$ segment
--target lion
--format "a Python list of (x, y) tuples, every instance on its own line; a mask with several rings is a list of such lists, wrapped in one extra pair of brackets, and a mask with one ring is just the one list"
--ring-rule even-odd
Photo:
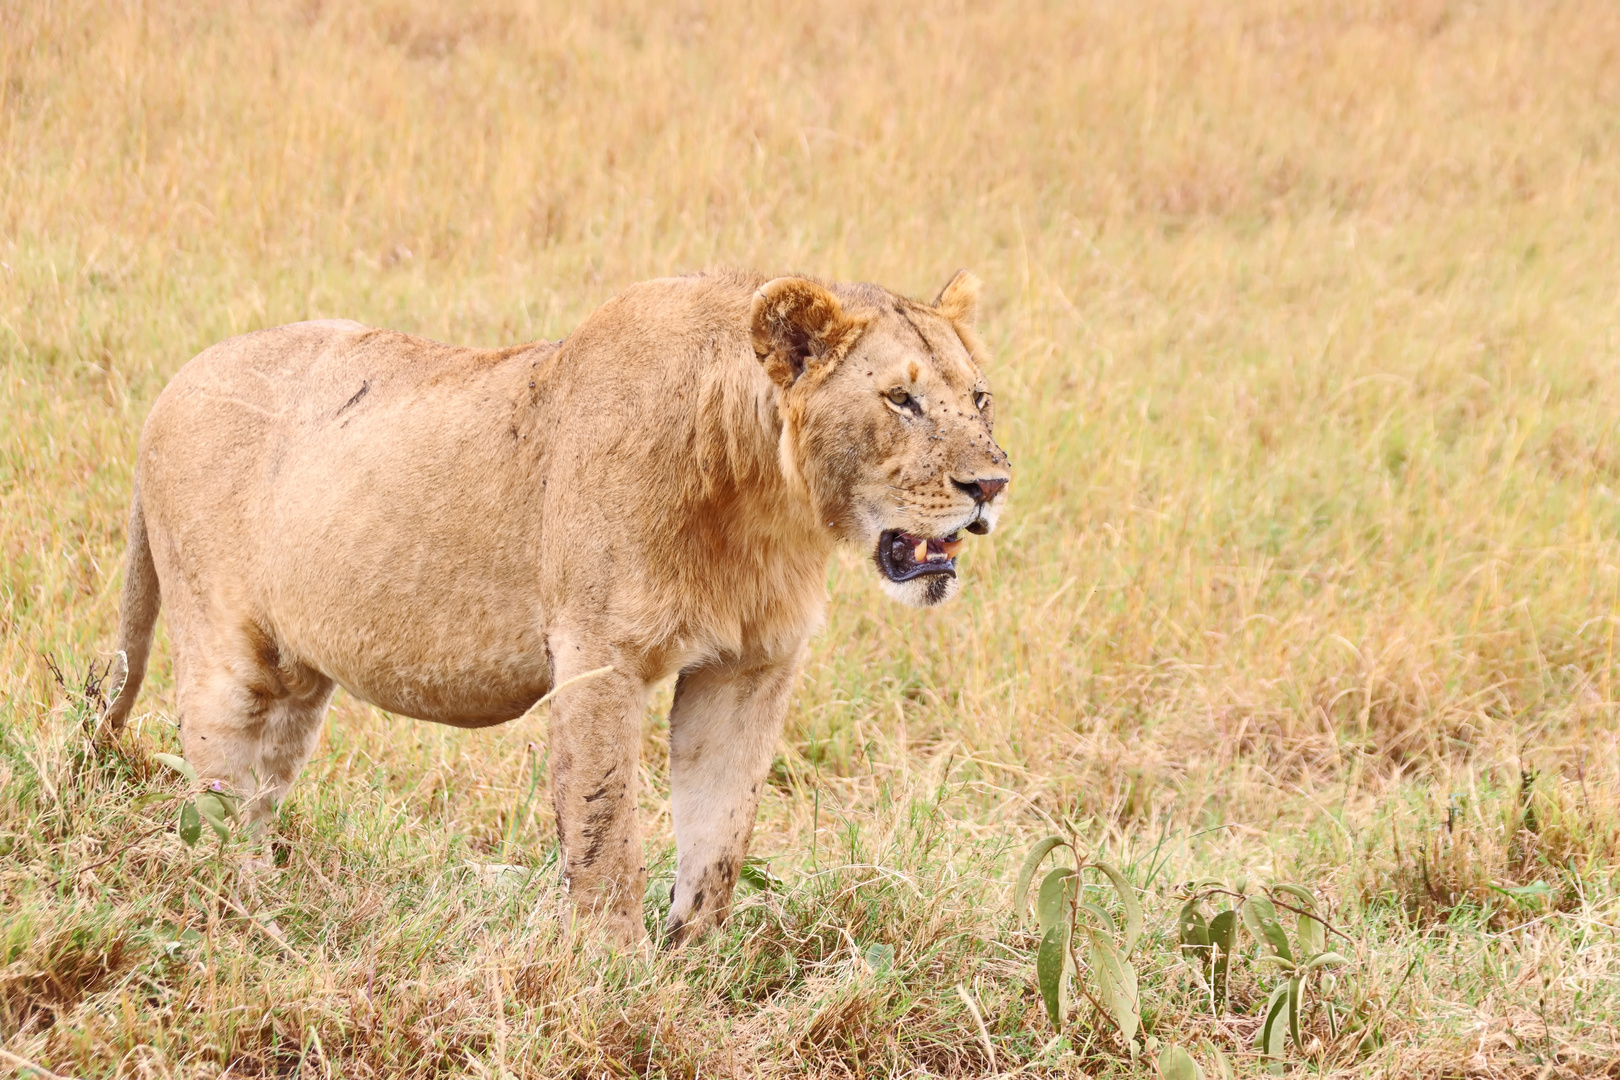
[(244, 793), (246, 817), (261, 831), (310, 755), (335, 686), (392, 713), (469, 729), (511, 721), (551, 692), (551, 783), (565, 884), (576, 913), (625, 943), (642, 940), (646, 872), (636, 808), (640, 727), (651, 686), (677, 676), (669, 724), (672, 816), (678, 851), (666, 939), (690, 939), (726, 917), (802, 657), (825, 608), (828, 558), (840, 542), (868, 552), (882, 590), (906, 605), (937, 606), (957, 592), (960, 534), (992, 531), (1005, 502), (1011, 464), (993, 436), (994, 410), (974, 321), (979, 281), (961, 271), (926, 305), (875, 286), (723, 271), (642, 282), (602, 305), (565, 340), (497, 349), (460, 348), (348, 321), (305, 322), (236, 336), (202, 352), (178, 372), (156, 400), (139, 439), (119, 637), (127, 675), (104, 723), (118, 732), (137, 698), (161, 601), (172, 641), (181, 745), (197, 772)]

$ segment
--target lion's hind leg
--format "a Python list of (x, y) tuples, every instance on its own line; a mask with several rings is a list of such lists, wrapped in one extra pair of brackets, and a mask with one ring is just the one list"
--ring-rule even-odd
[(332, 680), (283, 654), (266, 636), (252, 628), (246, 634), (196, 634), (177, 651), (178, 704), (182, 746), (186, 757), (203, 781), (222, 781), (243, 798), (242, 816), (257, 831), (270, 819), (315, 747), (322, 718), (335, 688)]

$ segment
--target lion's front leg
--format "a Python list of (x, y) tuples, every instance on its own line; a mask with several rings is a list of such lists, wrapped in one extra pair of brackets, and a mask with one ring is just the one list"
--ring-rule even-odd
[(719, 664), (689, 669), (679, 677), (670, 718), (671, 806), (677, 846), (677, 875), (666, 929), (673, 943), (695, 936), (725, 918), (748, 845), (763, 784), (781, 732), (797, 665), (797, 659), (751, 664)]
[[(553, 702), (550, 725), (552, 792), (566, 885), (578, 915), (602, 924), (608, 936), (623, 945), (635, 945), (645, 937), (642, 910), (647, 877), (637, 810), (637, 783), (642, 722), (648, 690), (638, 677), (616, 670), (564, 688)], [(567, 638), (552, 642), (556, 683), (613, 663), (613, 657)]]

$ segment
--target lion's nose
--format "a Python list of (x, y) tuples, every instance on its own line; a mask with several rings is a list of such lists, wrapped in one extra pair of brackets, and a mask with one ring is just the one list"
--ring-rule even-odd
[(960, 490), (972, 497), (976, 503), (982, 504), (991, 500), (1005, 488), (1008, 482), (1008, 478), (977, 478), (972, 481), (965, 482), (953, 479), (953, 484)]

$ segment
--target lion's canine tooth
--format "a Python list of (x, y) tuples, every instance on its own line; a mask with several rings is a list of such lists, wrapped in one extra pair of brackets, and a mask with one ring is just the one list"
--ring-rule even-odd
[(949, 558), (953, 558), (961, 548), (965, 542), (961, 540), (949, 540), (942, 542), (944, 557)]
[(920, 563), (927, 560), (928, 548), (928, 542), (925, 540), (920, 540), (914, 549), (913, 556), (914, 561)]

